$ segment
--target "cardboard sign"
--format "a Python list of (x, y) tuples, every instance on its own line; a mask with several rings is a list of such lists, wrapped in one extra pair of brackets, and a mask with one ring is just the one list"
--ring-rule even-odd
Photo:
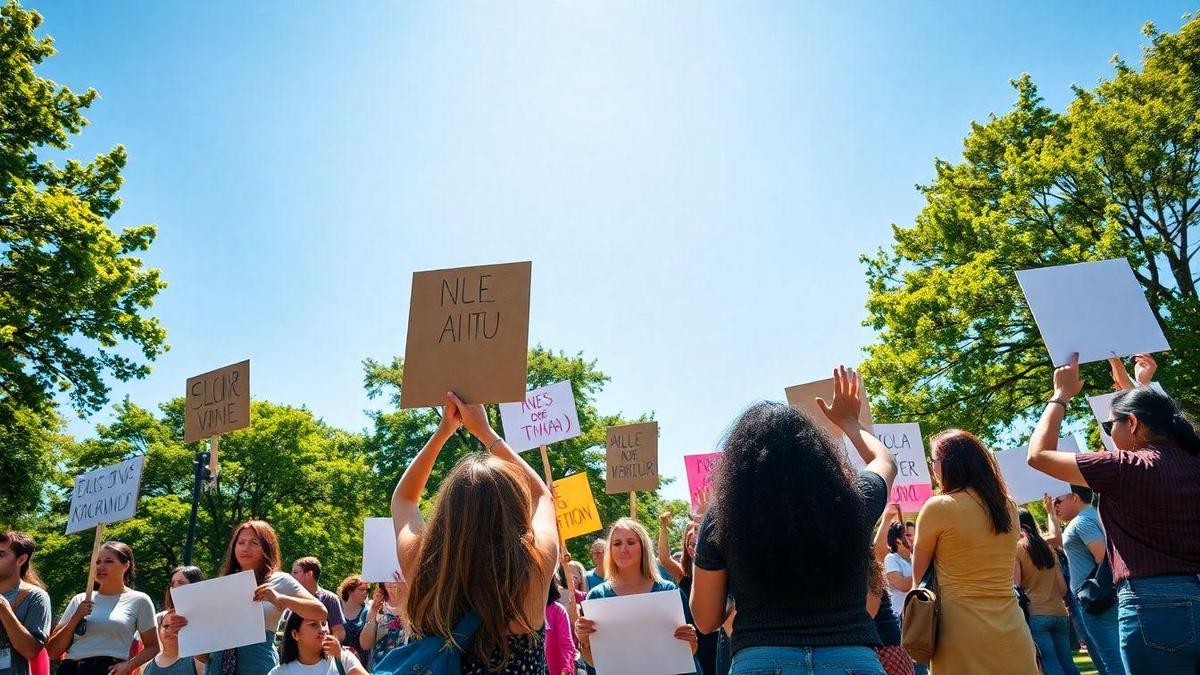
[(144, 456), (138, 456), (113, 465), (75, 476), (71, 499), (66, 535), (94, 527), (102, 523), (107, 524), (127, 519), (134, 516), (138, 499), (144, 460)]
[(1127, 260), (1122, 258), (1110, 260), (1018, 271), (1016, 275), (1055, 367), (1069, 363), (1072, 353), (1079, 352), (1081, 363), (1104, 360), (1112, 356), (1120, 357), (1169, 350), (1169, 345)]
[(513, 449), (519, 452), (579, 436), (581, 432), (573, 393), (570, 381), (561, 381), (526, 393), (524, 400), (519, 403), (501, 403), (499, 407), (506, 443)]
[(699, 496), (709, 489), (713, 471), (722, 453), (718, 452), (688, 455), (683, 456), (693, 513), (701, 511)]
[(179, 631), (179, 658), (185, 658), (263, 642), (263, 610), (259, 603), (253, 601), (256, 585), (254, 571), (248, 570), (173, 588), (170, 591), (176, 612), (188, 619), (188, 624)]
[(395, 580), (394, 573), (400, 571), (396, 537), (392, 517), (384, 518), (364, 518), (362, 580), (368, 582), (390, 582)]
[[(816, 423), (826, 430), (831, 439), (836, 439), (844, 437), (844, 433), (826, 417), (817, 402), (818, 398), (824, 399), (827, 403), (832, 404), (834, 396), (834, 379), (831, 378), (785, 388), (785, 395), (789, 406), (806, 414)], [(861, 413), (859, 419), (867, 429), (871, 429), (873, 425), (870, 407), (864, 390)]]
[(560, 536), (564, 541), (602, 529), (603, 525), (599, 517), (598, 510), (586, 474), (580, 473), (555, 480), (553, 485), (556, 504), (556, 513)]
[[(920, 429), (917, 423), (875, 424), (873, 430), (874, 435), (888, 448), (897, 464), (898, 470), (889, 499), (889, 503), (898, 503), (903, 513), (918, 513), (921, 507), (933, 494), (931, 479)], [(865, 464), (848, 439), (844, 440), (851, 465), (857, 470), (865, 469)]]
[(591, 650), (597, 672), (648, 675), (667, 675), (695, 672), (695, 667), (690, 647), (687, 642), (674, 638), (674, 632), (686, 623), (683, 612), (683, 601), (677, 591), (671, 590), (588, 600), (583, 603), (584, 614), (595, 622), (596, 631), (590, 637)]
[(443, 405), (447, 391), (453, 391), (466, 403), (493, 403), (522, 401), (526, 390), (531, 271), (531, 262), (522, 262), (419, 272), (413, 274), (400, 408)]
[(185, 406), (185, 431), (184, 442), (188, 443), (248, 427), (250, 423), (250, 381), (249, 360), (247, 360), (189, 378), (186, 383)]
[(607, 478), (606, 483), (606, 493), (611, 494), (639, 491), (655, 491), (658, 487), (657, 455), (658, 451), (658, 425), (656, 421), (607, 427), (606, 450)]
[[(1009, 496), (1019, 505), (1041, 501), (1044, 495), (1058, 496), (1070, 492), (1070, 484), (1052, 477), (1029, 466), (1027, 462), (1028, 445), (995, 452), (995, 458), (1003, 476)], [(1064, 452), (1079, 453), (1079, 448), (1073, 435), (1059, 439), (1057, 450)]]
[[(1102, 424), (1111, 418), (1111, 411), (1112, 401), (1120, 392), (1115, 391), (1103, 395), (1087, 397), (1087, 401), (1093, 412), (1095, 418), (1100, 426), (1099, 433), (1103, 444), (1108, 451), (1116, 451), (1117, 449), (1111, 437), (1104, 432)], [(1161, 385), (1155, 381), (1148, 385), (1161, 393), (1167, 394)]]

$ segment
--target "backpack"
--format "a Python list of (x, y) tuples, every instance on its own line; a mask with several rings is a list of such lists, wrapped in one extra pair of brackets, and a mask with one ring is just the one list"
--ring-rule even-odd
[(461, 668), (462, 649), (455, 647), (455, 642), (463, 647), (468, 644), (483, 620), (474, 610), (469, 610), (454, 628), (453, 632), (454, 642), (436, 636), (426, 637), (396, 648), (386, 654), (382, 660), (371, 669), (375, 675), (459, 675)]

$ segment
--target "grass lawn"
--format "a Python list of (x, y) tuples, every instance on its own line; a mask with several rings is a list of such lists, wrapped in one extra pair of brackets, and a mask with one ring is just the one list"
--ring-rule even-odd
[(1097, 671), (1094, 666), (1089, 656), (1086, 653), (1078, 652), (1074, 656), (1074, 661), (1081, 673), (1081, 675), (1096, 675)]

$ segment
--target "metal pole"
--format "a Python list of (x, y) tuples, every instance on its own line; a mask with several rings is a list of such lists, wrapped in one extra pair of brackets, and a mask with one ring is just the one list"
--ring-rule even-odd
[(183, 557), (183, 565), (192, 565), (195, 534), (200, 496), (203, 486), (210, 480), (210, 470), (209, 466), (210, 454), (206, 449), (197, 453), (194, 462), (194, 482), (190, 517), (189, 519), (187, 537)]

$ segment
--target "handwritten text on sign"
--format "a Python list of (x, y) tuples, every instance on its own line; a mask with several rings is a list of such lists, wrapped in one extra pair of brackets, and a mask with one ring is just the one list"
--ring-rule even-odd
[(447, 391), (454, 391), (467, 403), (495, 403), (521, 401), (526, 389), (531, 262), (522, 262), (419, 272), (413, 274), (401, 400), (401, 408), (442, 405)]
[(646, 422), (607, 428), (606, 455), (607, 471), (606, 492), (612, 494), (639, 491), (655, 491), (658, 487), (657, 455), (658, 447), (658, 422)]
[(510, 447), (517, 451), (523, 451), (575, 437), (581, 435), (573, 393), (570, 381), (563, 381), (527, 392), (524, 400), (519, 403), (501, 403), (499, 407), (505, 438)]
[(554, 493), (556, 504), (556, 513), (560, 535), (564, 541), (599, 530), (602, 525), (586, 473), (579, 473), (554, 481)]
[(248, 427), (250, 423), (250, 400), (249, 361), (247, 360), (187, 379), (186, 385), (185, 408), (185, 439), (186, 443)]
[(123, 462), (75, 476), (66, 533), (70, 534), (91, 528), (102, 523), (108, 524), (133, 517), (137, 504), (144, 457), (138, 456)]
[[(932, 495), (932, 486), (919, 425), (914, 423), (874, 424), (873, 433), (890, 451), (897, 464), (898, 470), (889, 501), (900, 504), (902, 511), (906, 513), (918, 513), (921, 507)], [(847, 439), (845, 443), (852, 467), (860, 471), (865, 465), (858, 453)]]
[(694, 512), (700, 512), (700, 497), (708, 491), (711, 482), (713, 471), (721, 454), (720, 452), (684, 456), (684, 460), (691, 501), (691, 507)]

